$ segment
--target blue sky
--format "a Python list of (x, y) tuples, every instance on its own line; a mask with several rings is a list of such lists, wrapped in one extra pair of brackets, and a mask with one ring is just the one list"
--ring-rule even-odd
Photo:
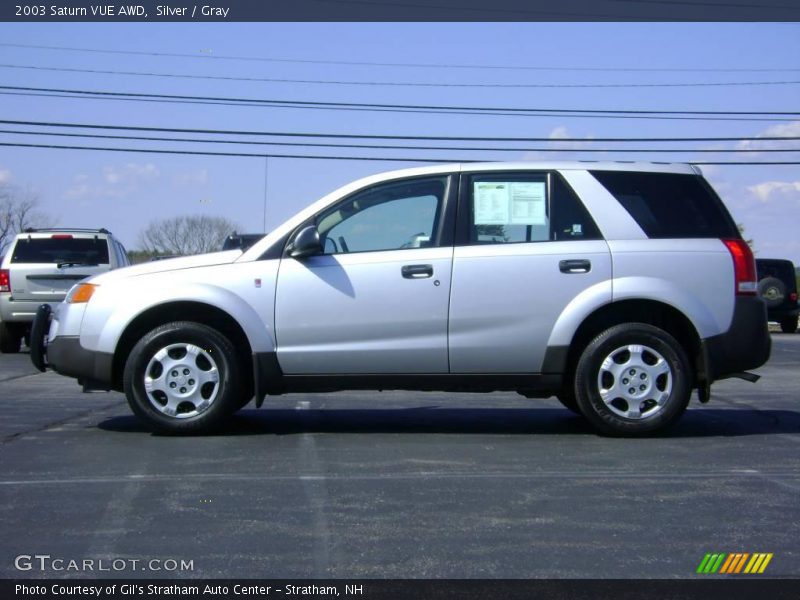
[[(412, 68), (221, 60), (55, 51), (0, 47), (0, 64), (250, 77), (503, 84), (535, 83), (568, 84), (649, 83), (800, 80), (800, 72), (669, 72), (657, 68), (800, 69), (800, 24), (482, 24), (270, 24), (105, 24), (1, 23), (1, 42), (192, 54), (199, 56), (251, 56), (316, 60), (561, 67), (623, 67), (645, 69), (637, 72)], [(265, 173), (263, 159), (150, 155), (0, 147), (0, 181), (34, 189), (41, 196), (41, 208), (57, 217), (60, 225), (110, 228), (130, 248), (136, 248), (137, 233), (152, 219), (184, 214), (226, 215), (248, 232), (262, 229)], [(800, 121), (663, 121), (584, 118), (405, 114), (149, 103), (1, 95), (2, 119), (113, 124), (162, 127), (448, 136), (625, 137), (800, 135)], [(495, 88), (350, 86), (176, 79), (25, 70), (0, 68), (3, 85), (194, 95), (410, 104), (629, 109), (713, 110), (799, 110), (800, 85), (636, 88)], [(753, 240), (760, 257), (788, 257), (800, 265), (800, 243), (796, 224), (800, 200), (799, 166), (705, 167), (704, 171)], [(266, 222), (267, 230), (334, 188), (360, 176), (415, 164), (405, 163), (273, 159), (269, 161)], [(586, 144), (576, 143), (576, 153), (548, 154), (422, 151), (417, 156), (466, 156), (489, 160), (610, 158), (657, 160), (799, 160), (800, 154), (685, 154), (596, 156), (579, 153)], [(135, 143), (0, 134), (0, 141), (131, 146)], [(148, 142), (141, 147), (199, 149), (200, 145)], [(283, 148), (273, 152), (336, 154), (336, 150)], [(218, 145), (211, 150), (255, 152), (256, 148)], [(380, 155), (376, 150), (339, 150), (339, 154)], [(394, 150), (384, 155), (414, 155), (411, 151)], [(692, 147), (736, 147), (733, 143)], [(768, 142), (754, 142), (754, 147), (769, 147)]]

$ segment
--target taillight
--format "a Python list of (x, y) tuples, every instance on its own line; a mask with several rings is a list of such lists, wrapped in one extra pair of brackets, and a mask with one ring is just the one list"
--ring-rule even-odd
[(11, 290), (10, 285), (10, 275), (8, 269), (0, 269), (0, 293), (10, 293)]
[(739, 239), (723, 239), (722, 241), (728, 249), (732, 257), (734, 265), (735, 281), (735, 291), (737, 295), (756, 295), (757, 291), (757, 279), (755, 261), (752, 251), (746, 241)]
[(791, 302), (796, 302), (798, 297), (797, 293), (793, 292), (791, 292), (789, 297)]
[(52, 236), (51, 234), (51, 239), (73, 239), (73, 236), (69, 234), (53, 234)]

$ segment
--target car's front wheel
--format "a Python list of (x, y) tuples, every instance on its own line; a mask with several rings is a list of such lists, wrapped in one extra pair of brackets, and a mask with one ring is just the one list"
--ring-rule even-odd
[(223, 334), (208, 326), (192, 322), (173, 322), (155, 328), (140, 339), (131, 352), (126, 362), (123, 379), (124, 390), (132, 410), (154, 430), (166, 433), (204, 433), (216, 428), (243, 404), (249, 388), (242, 379), (244, 375), (238, 363), (234, 346)]
[(684, 411), (690, 399), (692, 378), (688, 359), (681, 345), (668, 333), (656, 327), (641, 323), (630, 323), (611, 327), (594, 338), (582, 352), (576, 368), (575, 393), (578, 406), (585, 417), (600, 431), (610, 435), (633, 436), (645, 435), (667, 427), (676, 421)]

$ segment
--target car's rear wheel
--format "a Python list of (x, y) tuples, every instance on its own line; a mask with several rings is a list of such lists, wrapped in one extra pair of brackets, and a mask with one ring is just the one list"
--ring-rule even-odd
[(780, 326), (783, 333), (795, 333), (798, 328), (798, 319), (797, 315), (792, 317), (785, 317), (780, 320)]
[(674, 423), (685, 410), (691, 395), (691, 375), (689, 361), (681, 345), (668, 333), (649, 324), (630, 323), (611, 327), (594, 338), (582, 352), (576, 368), (575, 393), (578, 406), (585, 417), (604, 434), (623, 436), (641, 436), (660, 430)]
[(220, 426), (228, 416), (240, 408), (245, 402), (249, 387), (245, 384), (234, 346), (223, 334), (208, 326), (192, 322), (172, 322), (156, 328), (141, 338), (131, 351), (124, 370), (123, 387), (132, 410), (154, 430), (166, 433), (197, 433), (208, 432)]
[(0, 322), (0, 353), (8, 354), (13, 353), (18, 353), (20, 350), (22, 335), (12, 326), (4, 322)]

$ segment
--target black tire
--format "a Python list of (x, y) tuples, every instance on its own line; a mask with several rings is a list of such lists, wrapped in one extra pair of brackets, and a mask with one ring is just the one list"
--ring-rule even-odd
[(758, 282), (757, 286), (758, 294), (765, 303), (768, 309), (776, 308), (783, 304), (786, 297), (786, 284), (781, 280), (775, 277), (766, 277)]
[(792, 317), (785, 317), (780, 320), (780, 326), (783, 333), (795, 333), (798, 328), (798, 319), (797, 315)]
[(0, 322), (0, 353), (8, 354), (19, 353), (22, 337), (14, 328), (3, 322)]
[[(682, 415), (690, 400), (692, 376), (689, 361), (682, 346), (668, 333), (651, 325), (640, 323), (629, 323), (611, 327), (594, 338), (583, 351), (576, 367), (575, 392), (578, 407), (583, 415), (601, 432), (608, 435), (635, 437), (650, 434), (670, 426)], [(628, 349), (629, 345), (644, 347), (637, 356)], [(601, 396), (601, 388), (608, 388), (608, 405)], [(612, 369), (621, 371), (618, 380), (612, 373)], [(617, 396), (613, 395), (617, 385), (621, 388)], [(606, 358), (610, 361), (603, 367)]]
[[(234, 412), (246, 403), (247, 390), (251, 388), (244, 379), (245, 375), (240, 366), (234, 346), (224, 335), (212, 328), (195, 322), (173, 322), (158, 327), (148, 333), (135, 345), (126, 362), (123, 378), (123, 387), (132, 411), (155, 431), (173, 434), (193, 434), (210, 432), (217, 428)], [(163, 387), (187, 386), (168, 391), (172, 398), (157, 389), (149, 394), (145, 387), (145, 375), (151, 375)], [(180, 402), (174, 397), (183, 389), (192, 390), (201, 395)], [(202, 378), (213, 372), (215, 366), (218, 378), (215, 382), (200, 383)], [(161, 360), (156, 355), (161, 349), (172, 348)], [(192, 346), (201, 353), (193, 356), (186, 349)], [(167, 382), (172, 373), (178, 373), (178, 379)], [(179, 356), (182, 345), (186, 347), (184, 357)], [(165, 411), (174, 409), (176, 413), (170, 416)], [(189, 379), (196, 371), (198, 380)], [(184, 366), (190, 374), (183, 377)], [(210, 388), (216, 391), (212, 394), (207, 392)], [(202, 398), (206, 393), (211, 400)], [(174, 364), (165, 370), (166, 364)]]

